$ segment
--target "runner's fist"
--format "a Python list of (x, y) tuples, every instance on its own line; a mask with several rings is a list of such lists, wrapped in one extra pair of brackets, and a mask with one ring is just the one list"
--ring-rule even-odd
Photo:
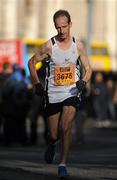
[(78, 87), (79, 92), (82, 92), (86, 85), (86, 82), (85, 81), (81, 79), (82, 80), (77, 81), (76, 84), (77, 89)]

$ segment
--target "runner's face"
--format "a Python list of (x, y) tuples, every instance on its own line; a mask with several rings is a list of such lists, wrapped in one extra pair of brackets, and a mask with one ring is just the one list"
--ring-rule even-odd
[(59, 36), (61, 40), (64, 40), (68, 38), (70, 34), (71, 23), (72, 22), (68, 23), (68, 20), (66, 16), (61, 16), (57, 18), (56, 18), (55, 22), (55, 26), (57, 30)]

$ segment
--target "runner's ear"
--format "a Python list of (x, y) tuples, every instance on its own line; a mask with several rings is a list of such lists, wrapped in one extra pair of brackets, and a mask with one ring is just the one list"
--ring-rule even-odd
[(72, 27), (72, 22), (69, 22), (70, 28)]

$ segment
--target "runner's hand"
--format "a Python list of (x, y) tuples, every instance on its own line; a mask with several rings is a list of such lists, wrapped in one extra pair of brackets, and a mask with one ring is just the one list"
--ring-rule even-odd
[(82, 80), (77, 81), (76, 84), (77, 89), (78, 87), (79, 92), (82, 92), (84, 89), (86, 85), (86, 82), (85, 81), (81, 79)]
[(34, 90), (36, 95), (40, 96), (44, 96), (45, 94), (44, 88), (43, 87), (41, 83), (36, 83), (34, 86)]

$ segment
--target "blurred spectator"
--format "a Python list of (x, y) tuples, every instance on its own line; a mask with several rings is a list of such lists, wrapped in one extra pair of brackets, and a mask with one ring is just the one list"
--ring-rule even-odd
[[(44, 121), (44, 125), (46, 125), (45, 119), (44, 108), (44, 98), (40, 96), (37, 96), (34, 92), (33, 94), (32, 103), (29, 114), (30, 124), (30, 130), (29, 141), (30, 145), (37, 145), (39, 141), (38, 126), (38, 122), (40, 115)], [(44, 139), (45, 141), (46, 134), (45, 129), (44, 130)], [(47, 127), (43, 127), (45, 128), (46, 128)]]
[(111, 120), (115, 120), (116, 112), (115, 111), (115, 107), (113, 101), (115, 86), (114, 88), (114, 83), (112, 79), (108, 79), (106, 83), (107, 87), (108, 99), (107, 97), (106, 102), (108, 105), (108, 118)]
[(3, 123), (2, 110), (3, 112), (2, 105), (3, 101), (2, 96), (3, 87), (6, 80), (12, 72), (12, 66), (9, 62), (5, 62), (3, 65), (3, 69), (2, 67), (3, 71), (0, 73), (0, 139), (2, 142), (2, 136), (3, 132), (2, 128), (3, 130)]
[(117, 121), (117, 80), (115, 84), (115, 89), (113, 98), (113, 102), (115, 109), (116, 117), (115, 118)]
[(10, 145), (15, 142), (20, 142), (18, 143), (24, 144), (27, 142), (26, 131), (26, 119), (27, 113), (29, 109), (32, 96), (32, 90), (28, 88), (28, 84), (30, 84), (30, 82), (28, 79), (26, 82), (26, 78), (22, 72), (21, 68), (18, 67), (18, 64), (17, 66), (13, 66), (13, 72), (7, 79), (4, 85), (3, 90), (3, 96), (2, 94), (3, 100), (3, 108), (4, 126), (4, 141), (5, 145)]
[[(42, 116), (42, 118), (44, 121), (44, 133), (43, 135), (45, 143), (47, 143), (47, 136), (48, 132), (47, 128), (46, 115), (44, 111), (45, 100), (44, 97), (38, 96), (33, 92), (32, 104), (30, 109), (29, 116), (31, 126), (30, 127), (30, 137), (29, 141), (31, 145), (37, 145), (39, 139), (38, 138), (38, 130), (37, 132), (38, 126), (38, 120), (39, 116)], [(44, 87), (45, 85), (45, 74), (47, 63), (46, 58), (45, 61), (44, 60), (41, 68), (37, 70), (37, 72), (40, 78), (41, 83), (42, 83)]]
[(108, 93), (105, 81), (104, 80), (103, 74), (101, 72), (97, 72), (94, 78), (93, 91), (93, 105), (96, 118), (97, 122), (96, 120), (96, 124), (98, 127), (107, 126), (109, 125), (109, 123), (107, 119), (108, 117), (107, 111), (108, 107), (107, 101), (106, 101), (108, 98)]

